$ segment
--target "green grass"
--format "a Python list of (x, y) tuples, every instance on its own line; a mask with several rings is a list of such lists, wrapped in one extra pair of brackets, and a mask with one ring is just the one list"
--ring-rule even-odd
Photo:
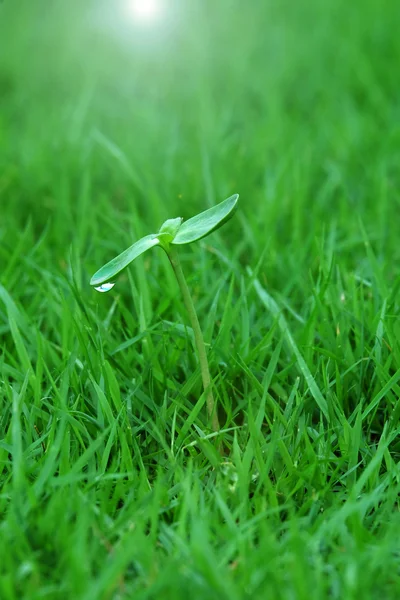
[[(158, 25), (138, 26), (123, 16), (123, 3), (53, 3), (4, 0), (0, 7), (0, 507), (0, 600), (225, 599), (398, 599), (400, 591), (399, 544), (400, 321), (399, 66), (399, 4), (394, 0), (276, 2), (227, 0), (171, 4), (168, 20)], [(90, 276), (105, 262), (170, 217), (189, 217), (238, 191), (241, 206), (230, 224), (195, 246), (180, 253), (206, 336), (221, 426), (222, 458), (207, 422), (204, 396), (187, 318), (165, 256), (156, 250), (137, 260), (109, 294), (98, 294), (89, 287)]]

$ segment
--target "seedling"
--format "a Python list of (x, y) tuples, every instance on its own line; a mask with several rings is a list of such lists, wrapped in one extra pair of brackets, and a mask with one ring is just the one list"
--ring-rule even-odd
[(179, 246), (189, 244), (205, 237), (220, 227), (231, 218), (236, 210), (239, 196), (235, 194), (219, 204), (195, 216), (184, 222), (180, 217), (165, 221), (158, 233), (145, 236), (98, 270), (91, 279), (90, 283), (98, 292), (107, 292), (113, 288), (115, 278), (139, 256), (151, 248), (157, 246), (161, 247), (166, 252), (173, 269), (180, 288), (193, 332), (195, 344), (197, 350), (204, 390), (206, 394), (206, 404), (213, 431), (219, 431), (219, 423), (212, 391), (210, 373), (204, 339), (192, 298), (182, 270), (177, 250)]

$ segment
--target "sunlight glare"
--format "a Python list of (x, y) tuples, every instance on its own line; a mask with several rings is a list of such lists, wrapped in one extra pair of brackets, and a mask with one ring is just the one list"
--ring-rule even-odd
[(130, 11), (133, 17), (138, 20), (145, 21), (153, 21), (159, 17), (161, 10), (160, 0), (131, 0), (130, 5)]

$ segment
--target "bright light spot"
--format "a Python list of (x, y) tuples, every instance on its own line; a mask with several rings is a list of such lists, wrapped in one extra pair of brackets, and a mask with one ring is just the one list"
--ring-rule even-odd
[(137, 19), (143, 21), (153, 21), (158, 18), (161, 12), (161, 7), (160, 0), (131, 0), (130, 5), (130, 11), (133, 16)]

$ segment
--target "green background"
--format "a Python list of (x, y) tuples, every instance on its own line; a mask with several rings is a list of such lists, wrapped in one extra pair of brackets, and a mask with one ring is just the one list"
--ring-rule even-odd
[[(399, 598), (399, 493), (400, 344), (399, 305), (400, 4), (395, 0), (209, 1), (166, 1), (162, 17), (145, 23), (134, 18), (127, 2), (85, 1), (4, 0), (0, 5), (0, 598), (5, 600), (158, 598), (303, 599)], [(171, 217), (189, 217), (239, 192), (240, 207), (232, 220), (212, 236), (181, 250), (181, 258), (205, 334), (222, 428), (222, 458), (207, 425), (200, 375), (182, 302), (165, 256), (156, 248), (137, 260), (109, 294), (98, 294), (88, 286), (90, 277), (101, 265)]]

